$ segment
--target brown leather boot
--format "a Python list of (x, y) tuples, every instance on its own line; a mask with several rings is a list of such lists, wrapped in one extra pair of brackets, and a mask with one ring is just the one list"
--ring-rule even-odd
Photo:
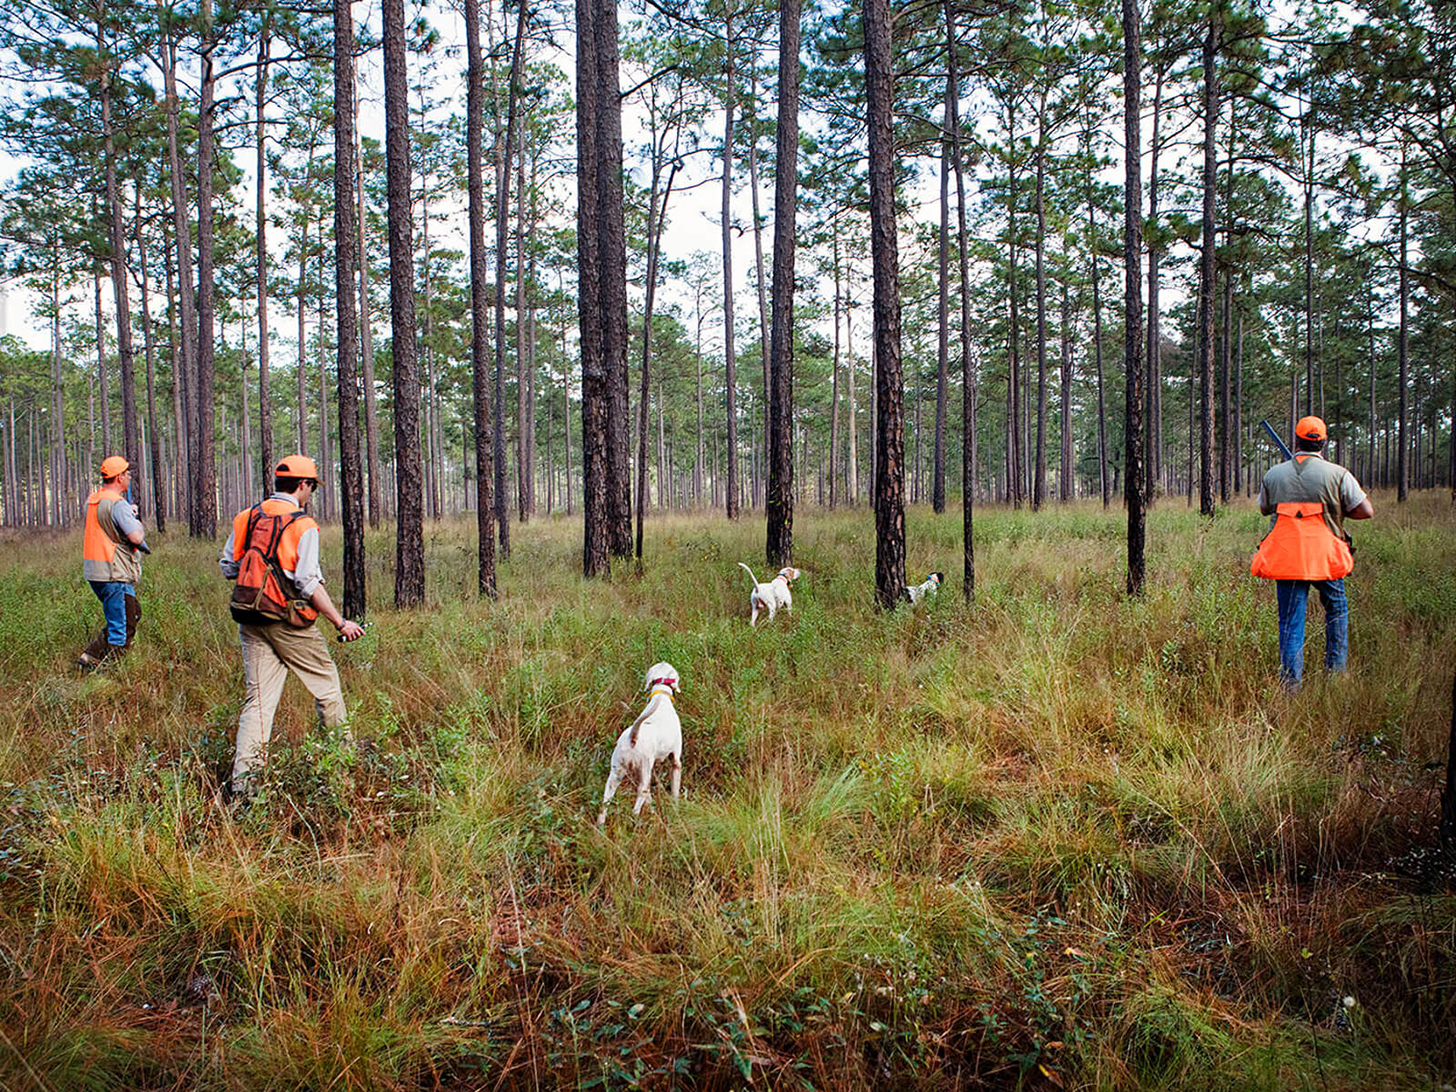
[(126, 636), (125, 647), (129, 648), (133, 641), (142, 613), (138, 598), (134, 595), (124, 595), (126, 630)]
[(104, 626), (102, 629), (80, 655), (78, 663), (82, 668), (93, 669), (99, 665), (105, 656), (109, 647), (107, 630)]

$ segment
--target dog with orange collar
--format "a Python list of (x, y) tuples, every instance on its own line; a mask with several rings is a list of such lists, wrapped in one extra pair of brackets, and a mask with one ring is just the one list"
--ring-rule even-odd
[(631, 774), (637, 778), (638, 789), (633, 812), (636, 816), (650, 797), (650, 782), (655, 765), (666, 758), (671, 760), (670, 789), (673, 800), (680, 798), (682, 739), (680, 719), (673, 705), (673, 699), (680, 691), (680, 676), (670, 663), (658, 662), (646, 671), (644, 691), (649, 694), (647, 705), (632, 724), (622, 731), (616, 742), (597, 824), (604, 825), (607, 808), (624, 777)]

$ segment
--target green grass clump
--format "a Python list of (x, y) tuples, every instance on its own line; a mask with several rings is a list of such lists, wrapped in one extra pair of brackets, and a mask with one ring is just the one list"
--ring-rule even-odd
[[(1449, 890), (1407, 880), (1390, 863), (1431, 842), (1448, 719), (1456, 518), (1443, 498), (1379, 499), (1352, 578), (1351, 673), (1324, 679), (1318, 607), (1311, 609), (1304, 692), (1287, 697), (1276, 684), (1274, 590), (1246, 572), (1261, 522), (1243, 505), (1210, 522), (1166, 499), (1149, 516), (1149, 587), (1139, 600), (1123, 595), (1122, 515), (1092, 506), (977, 513), (977, 600), (961, 601), (959, 516), (910, 512), (909, 570), (952, 574), (938, 599), (884, 615), (872, 603), (873, 525), (864, 510), (797, 514), (795, 611), (750, 631), (741, 558), (762, 571), (762, 523), (700, 515), (651, 520), (645, 568), (590, 583), (579, 576), (579, 524), (553, 517), (517, 527), (496, 603), (474, 596), (473, 523), (441, 522), (427, 529), (427, 609), (392, 611), (391, 540), (369, 535), (370, 635), (336, 653), (357, 746), (317, 731), (307, 694), (290, 683), (276, 719), (273, 756), (254, 807), (234, 814), (218, 801), (242, 694), (240, 663), (211, 544), (154, 535), (138, 645), (116, 666), (84, 678), (71, 667), (100, 613), (79, 575), (79, 536), (8, 541), (0, 597), (0, 1085), (7, 1088), (409, 1089), (426, 1087), (1307, 1089), (1426, 1088), (1456, 1072), (1456, 910)], [(632, 818), (628, 785), (599, 831), (593, 822), (614, 738), (640, 707), (643, 669), (662, 658), (681, 671), (685, 796)], [(325, 571), (339, 573), (338, 531), (325, 528)]]

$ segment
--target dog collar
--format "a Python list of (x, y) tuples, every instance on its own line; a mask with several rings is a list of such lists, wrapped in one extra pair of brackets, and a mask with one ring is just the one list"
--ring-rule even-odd
[(660, 686), (655, 685), (650, 689), (649, 698), (658, 694), (666, 696), (671, 700), (673, 696), (672, 689), (664, 684)]

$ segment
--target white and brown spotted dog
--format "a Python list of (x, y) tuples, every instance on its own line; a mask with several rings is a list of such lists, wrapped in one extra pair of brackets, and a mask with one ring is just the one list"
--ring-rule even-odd
[(660, 760), (671, 760), (670, 789), (673, 799), (680, 797), (682, 741), (681, 723), (672, 700), (680, 690), (680, 676), (670, 663), (660, 662), (647, 669), (645, 690), (649, 695), (647, 705), (632, 724), (622, 731), (616, 742), (597, 824), (604, 825), (607, 807), (624, 777), (630, 774), (637, 779), (638, 789), (633, 812), (638, 815), (650, 796), (650, 783), (654, 767)]
[(760, 584), (752, 571), (744, 562), (739, 564), (755, 583), (750, 596), (751, 617), (749, 625), (754, 626), (761, 610), (766, 610), (771, 622), (778, 609), (782, 608), (792, 613), (792, 595), (790, 589), (790, 584), (801, 577), (801, 570), (788, 565), (781, 569), (771, 581)]
[(936, 571), (930, 573), (924, 581), (917, 585), (909, 585), (905, 586), (905, 592), (912, 605), (920, 603), (925, 598), (935, 595), (944, 579), (944, 572)]

